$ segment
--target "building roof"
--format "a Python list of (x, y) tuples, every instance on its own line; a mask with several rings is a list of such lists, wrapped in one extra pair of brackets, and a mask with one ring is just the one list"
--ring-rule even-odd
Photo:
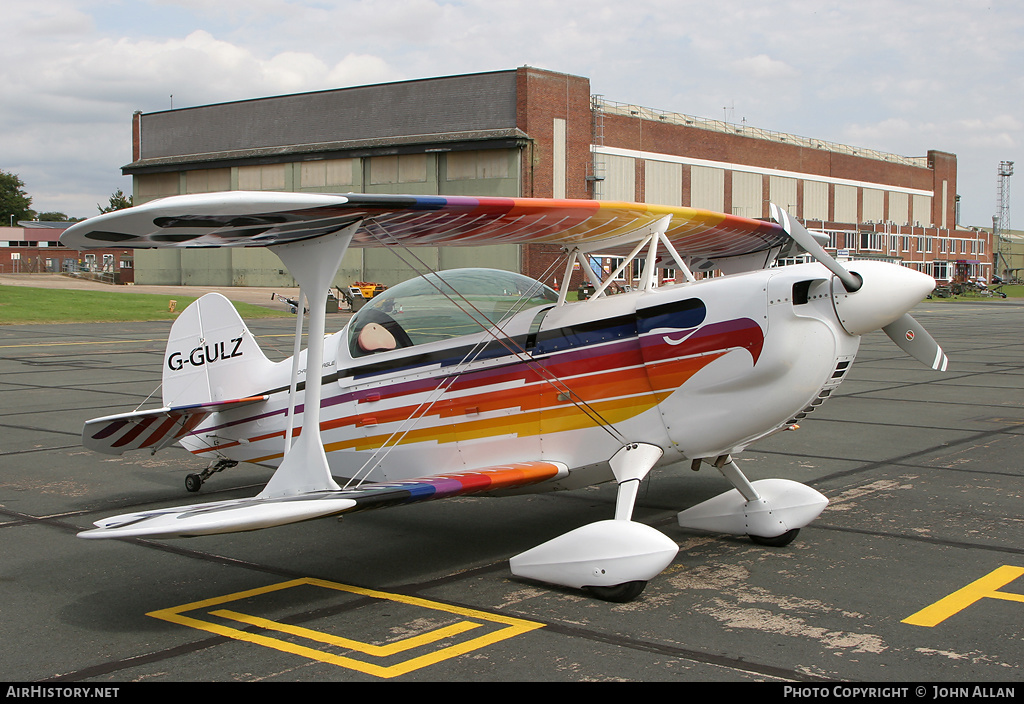
[(62, 231), (68, 229), (75, 222), (67, 221), (18, 221), (18, 225), (26, 229), (41, 229), (58, 230)]
[(179, 164), (241, 159), (270, 158), (300, 153), (312, 156), (321, 153), (400, 146), (404, 143), (476, 141), (522, 137), (517, 133), (516, 70), (511, 70), (346, 88), (225, 103), (138, 115), (141, 122), (138, 151), (133, 162), (123, 168), (125, 174), (171, 162)]
[(462, 149), (497, 148), (513, 147), (529, 137), (517, 128), (467, 131), (334, 141), (295, 145), (259, 147), (175, 156), (141, 158), (121, 168), (125, 175), (142, 172), (177, 171), (190, 166), (208, 168), (214, 163), (219, 166), (233, 166), (237, 163), (253, 164), (262, 159), (273, 161), (280, 157), (313, 159), (343, 156), (355, 157), (385, 154), (399, 154), (406, 150), (418, 152), (429, 151), (454, 151)]

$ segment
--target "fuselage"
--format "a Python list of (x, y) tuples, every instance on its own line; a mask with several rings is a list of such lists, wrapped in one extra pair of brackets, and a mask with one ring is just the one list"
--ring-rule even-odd
[[(321, 436), (334, 477), (390, 481), (515, 461), (550, 460), (566, 464), (572, 472), (560, 485), (567, 488), (612, 479), (607, 460), (626, 442), (647, 442), (665, 449), (661, 464), (738, 452), (754, 441), (787, 426), (820, 403), (843, 378), (856, 353), (860, 338), (846, 333), (835, 316), (829, 271), (817, 264), (804, 264), (701, 280), (560, 305), (548, 301), (513, 313), (496, 327), (438, 339), (404, 339), (403, 327), (414, 328), (412, 311), (392, 302), (387, 315), (405, 344), (366, 353), (356, 345), (360, 314), (325, 340)], [(270, 399), (260, 407), (212, 414), (183, 444), (195, 454), (277, 466), (283, 454), (291, 360), (277, 364), (266, 384)], [(299, 396), (293, 433), (302, 432), (301, 384), (306, 375), (304, 352), (299, 361)]]

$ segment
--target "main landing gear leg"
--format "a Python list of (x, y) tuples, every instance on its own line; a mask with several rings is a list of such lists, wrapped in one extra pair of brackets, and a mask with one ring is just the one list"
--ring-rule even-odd
[(698, 468), (701, 461), (707, 461), (715, 466), (733, 486), (734, 490), (708, 500), (678, 514), (679, 526), (732, 534), (746, 534), (757, 544), (775, 547), (786, 546), (795, 539), (800, 529), (815, 519), (828, 504), (828, 500), (816, 490), (794, 481), (779, 479), (769, 479), (749, 482), (729, 455), (724, 455), (713, 460), (694, 460), (694, 468)]
[[(735, 487), (749, 504), (755, 504), (762, 501), (761, 497), (730, 456), (726, 455), (716, 459), (714, 465)], [(757, 544), (774, 547), (782, 547), (791, 543), (798, 536), (799, 528), (788, 530), (778, 536), (770, 537), (748, 534), (750, 539)]]
[(185, 482), (186, 490), (193, 493), (199, 491), (207, 479), (214, 474), (237, 465), (237, 461), (226, 459), (222, 459), (211, 462), (207, 468), (200, 473), (191, 473), (186, 476)]
[(628, 602), (640, 595), (649, 580), (664, 570), (677, 554), (678, 545), (654, 528), (631, 520), (639, 483), (662, 456), (662, 448), (641, 443), (632, 443), (619, 450), (609, 461), (619, 486), (616, 501), (615, 518), (588, 524), (514, 557), (510, 561), (512, 573), (519, 576), (569, 587), (586, 589), (600, 599), (618, 602)]

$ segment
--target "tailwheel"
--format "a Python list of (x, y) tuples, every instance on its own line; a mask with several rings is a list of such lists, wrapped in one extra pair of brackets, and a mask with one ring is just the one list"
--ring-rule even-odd
[(213, 461), (202, 473), (191, 473), (186, 476), (185, 482), (185, 486), (188, 492), (194, 493), (199, 491), (206, 480), (215, 473), (216, 473), (235, 466), (239, 463), (235, 460), (223, 459)]
[(639, 596), (643, 592), (648, 582), (643, 580), (638, 580), (611, 586), (589, 586), (585, 587), (599, 599), (612, 602), (623, 603), (630, 602)]
[(778, 536), (772, 537), (767, 537), (752, 535), (748, 535), (755, 544), (772, 547), (783, 547), (789, 545), (797, 536), (800, 529), (791, 529)]

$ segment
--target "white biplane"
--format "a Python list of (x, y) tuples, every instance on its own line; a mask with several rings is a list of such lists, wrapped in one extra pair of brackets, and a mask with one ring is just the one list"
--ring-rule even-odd
[[(652, 469), (682, 463), (717, 467), (733, 489), (678, 514), (680, 526), (749, 536), (761, 544), (786, 545), (825, 508), (828, 499), (808, 486), (782, 478), (749, 482), (731, 458), (759, 439), (790, 427), (829, 397), (848, 372), (863, 334), (881, 329), (909, 354), (940, 371), (948, 364), (940, 347), (907, 312), (934, 288), (934, 279), (902, 266), (870, 260), (841, 266), (802, 225), (774, 205), (770, 222), (686, 208), (610, 202), (509, 198), (231, 192), (167, 198), (77, 223), (61, 237), (68, 247), (269, 247), (297, 279), (309, 309), (307, 350), (299, 350), (304, 318), (299, 310), (293, 358), (270, 362), (230, 303), (219, 294), (206, 294), (182, 312), (172, 327), (163, 364), (163, 407), (87, 421), (82, 443), (95, 451), (157, 450), (176, 442), (211, 464), (185, 481), (195, 491), (210, 474), (243, 461), (276, 468), (262, 492), (251, 498), (137, 512), (98, 521), (82, 538), (183, 537), (252, 530), (352, 512), (469, 494), (495, 495), (573, 489), (612, 480), (618, 483), (614, 517), (586, 525), (510, 559), (516, 576), (591, 591), (602, 599), (630, 601), (675, 558), (679, 546), (664, 534), (631, 518), (639, 484)], [(389, 289), (354, 314), (344, 329), (325, 337), (326, 294), (348, 247), (386, 247), (415, 263), (415, 246), (471, 246), (497, 243), (558, 243), (567, 255), (563, 283), (578, 261), (596, 290), (589, 300), (576, 302), (527, 277), (507, 271), (470, 269), (426, 273)], [(597, 252), (647, 262), (635, 291), (606, 295), (619, 270), (600, 278), (589, 265)], [(778, 268), (776, 258), (803, 250), (817, 261)], [(656, 268), (674, 267), (683, 280), (659, 287)], [(712, 270), (725, 275), (697, 280), (693, 273)]]

